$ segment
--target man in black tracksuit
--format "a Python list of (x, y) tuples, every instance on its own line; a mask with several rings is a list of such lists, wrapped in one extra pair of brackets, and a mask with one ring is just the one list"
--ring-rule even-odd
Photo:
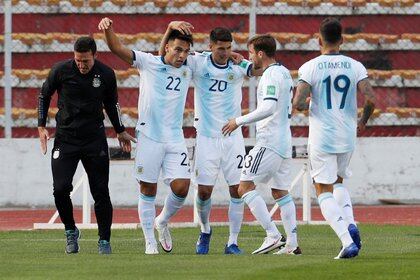
[(103, 108), (105, 110), (116, 132), (120, 144), (124, 151), (131, 151), (131, 141), (136, 141), (125, 130), (120, 117), (120, 110), (118, 102), (116, 78), (113, 70), (96, 59), (96, 43), (91, 37), (79, 37), (74, 46), (74, 59), (63, 61), (54, 65), (42, 87), (39, 97), (38, 128), (42, 151), (45, 155), (47, 148), (48, 132), (45, 127), (52, 95), (58, 91), (58, 112), (56, 116), (56, 132), (54, 144), (52, 151), (52, 168), (55, 203), (61, 219), (64, 225), (67, 238), (66, 253), (75, 253), (79, 251), (78, 240), (80, 233), (75, 224), (70, 193), (73, 189), (72, 182), (79, 160), (81, 161), (88, 176), (91, 193), (95, 202), (94, 207), (98, 225), (99, 236), (98, 249), (101, 254), (111, 254), (110, 240), (112, 219), (112, 205), (110, 200), (108, 187), (109, 171), (109, 164), (108, 147), (105, 133)]

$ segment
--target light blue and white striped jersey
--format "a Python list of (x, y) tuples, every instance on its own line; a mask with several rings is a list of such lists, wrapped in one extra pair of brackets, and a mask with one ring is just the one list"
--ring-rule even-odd
[[(252, 63), (244, 59), (238, 66), (230, 61), (224, 66), (217, 65), (213, 60), (211, 54), (207, 53), (197, 53), (188, 57), (190, 63), (195, 65), (195, 70), (193, 73), (193, 78), (195, 89), (194, 94), (195, 118), (194, 125), (198, 133), (207, 137), (211, 137), (216, 138), (223, 137), (222, 130), (223, 125), (230, 119), (241, 116), (242, 88), (245, 75), (250, 75)], [(239, 129), (233, 133), (242, 133)]]
[(273, 115), (257, 122), (256, 125), (256, 145), (269, 148), (284, 158), (291, 158), (292, 150), (290, 124), (292, 104), (293, 81), (289, 70), (279, 63), (275, 63), (266, 68), (260, 79), (257, 90), (257, 105), (266, 100), (272, 102), (276, 102), (276, 109)]
[(357, 86), (358, 82), (368, 77), (366, 68), (359, 62), (349, 57), (339, 54), (321, 55), (307, 62), (299, 68), (299, 80), (306, 82), (311, 86), (311, 98), (309, 110), (309, 136), (308, 143), (315, 149), (328, 153), (346, 153), (354, 150), (357, 132)]
[(133, 51), (133, 66), (137, 67), (140, 73), (140, 80), (139, 89), (140, 93), (138, 103), (138, 120), (136, 129), (155, 141), (160, 142), (182, 142), (184, 138), (182, 127), (185, 104), (187, 93), (192, 76), (192, 70), (186, 63), (179, 68), (170, 65), (165, 63), (163, 57), (139, 51)]

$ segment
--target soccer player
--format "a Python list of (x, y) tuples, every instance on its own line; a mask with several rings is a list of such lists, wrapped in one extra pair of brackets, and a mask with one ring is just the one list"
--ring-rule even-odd
[[(297, 239), (296, 214), (296, 208), (292, 198), (288, 191), (290, 184), (290, 169), (292, 152), (290, 122), (292, 108), (291, 104), (293, 87), (293, 81), (288, 69), (275, 61), (276, 41), (271, 35), (260, 35), (254, 37), (248, 42), (249, 56), (255, 68), (262, 68), (264, 71), (257, 88), (257, 109), (246, 115), (232, 119), (223, 127), (223, 135), (228, 135), (242, 125), (256, 122), (256, 144), (245, 158), (240, 181), (238, 192), (250, 209), (252, 213), (266, 231), (267, 236), (261, 246), (252, 253), (254, 254), (263, 254), (286, 245), (276, 253), (296, 255), (301, 254)], [(272, 220), (264, 201), (255, 189), (257, 183), (267, 183), (271, 180), (272, 196), (280, 206), (282, 219), (287, 236), (287, 241), (281, 234)]]
[[(326, 18), (320, 25), (320, 37), (321, 55), (305, 63), (299, 70), (299, 80), (296, 97), (293, 102), (298, 111), (306, 108), (306, 102), (310, 94), (309, 115), (309, 134), (308, 147), (310, 166), (310, 172), (314, 182), (319, 203), (323, 216), (335, 232), (342, 242), (342, 248), (336, 258), (351, 258), (357, 256), (361, 247), (361, 242), (359, 232), (354, 220), (351, 200), (348, 191), (343, 184), (343, 178), (347, 178), (351, 175), (348, 166), (355, 146), (357, 130), (363, 131), (367, 122), (373, 111), (375, 99), (372, 88), (369, 82), (366, 69), (360, 62), (339, 53), (342, 42), (342, 27), (339, 21), (333, 18)], [(365, 103), (361, 119), (357, 124), (357, 89), (365, 96)]]
[[(233, 41), (231, 32), (227, 28), (217, 27), (210, 32), (210, 42), (209, 47), (211, 52), (196, 53), (188, 58), (189, 62), (195, 64), (193, 73), (195, 110), (195, 126), (197, 131), (195, 161), (195, 174), (198, 185), (198, 194), (195, 200), (201, 231), (196, 246), (196, 254), (208, 254), (212, 232), (209, 220), (211, 208), (211, 197), (214, 186), (221, 170), (228, 185), (231, 198), (228, 213), (230, 225), (230, 231), (229, 238), (224, 250), (225, 254), (241, 254), (237, 240), (243, 218), (243, 201), (238, 193), (239, 181), (245, 153), (244, 141), (240, 129), (225, 138), (222, 133), (223, 124), (230, 119), (241, 115), (242, 87), (245, 76), (252, 76), (253, 72), (252, 64), (244, 59), (238, 66), (230, 59), (232, 52), (231, 46)], [(169, 24), (161, 45), (161, 52), (165, 52), (163, 48), (166, 42), (166, 38), (172, 30), (189, 31), (193, 28), (188, 22), (174, 21)]]
[[(181, 208), (188, 193), (190, 181), (190, 171), (189, 160), (182, 130), (183, 115), (188, 88), (192, 77), (191, 69), (187, 64), (186, 60), (192, 44), (192, 36), (175, 30), (169, 35), (168, 42), (165, 46), (166, 56), (158, 56), (143, 52), (129, 49), (122, 45), (113, 30), (113, 22), (108, 18), (103, 18), (98, 25), (99, 29), (104, 31), (108, 45), (112, 52), (131, 65), (138, 68), (141, 73), (140, 77), (139, 118), (136, 128), (138, 144), (136, 150), (135, 175), (140, 185), (140, 194), (138, 208), (139, 215), (146, 243), (145, 254), (158, 254), (157, 243), (154, 234), (154, 224), (158, 232), (158, 239), (164, 251), (169, 253), (172, 249), (172, 241), (168, 226), (169, 219)], [(163, 209), (159, 216), (155, 218), (155, 198), (160, 170), (166, 184), (170, 184), (171, 190), (165, 201)]]
[(103, 121), (104, 117), (103, 112), (104, 108), (117, 134), (118, 139), (124, 151), (131, 151), (131, 142), (136, 140), (127, 133), (121, 121), (118, 100), (116, 78), (113, 70), (96, 59), (96, 43), (91, 37), (79, 37), (74, 45), (74, 59), (63, 61), (54, 65), (42, 87), (39, 97), (38, 120), (38, 129), (42, 152), (46, 153), (49, 134), (45, 127), (52, 95), (58, 91), (58, 112), (56, 116), (57, 126), (51, 160), (55, 203), (61, 219), (65, 227), (65, 233), (67, 240), (65, 252), (69, 254), (79, 252), (78, 240), (80, 236), (80, 232), (75, 225), (73, 214), (73, 207), (70, 197), (70, 193), (73, 189), (72, 180), (79, 161), (81, 161), (87, 173), (91, 192), (95, 203), (94, 207), (98, 225), (99, 238), (98, 249), (100, 254), (111, 254), (110, 242), (112, 218), (112, 205), (110, 200), (108, 187), (109, 171), (109, 161), (108, 148)]

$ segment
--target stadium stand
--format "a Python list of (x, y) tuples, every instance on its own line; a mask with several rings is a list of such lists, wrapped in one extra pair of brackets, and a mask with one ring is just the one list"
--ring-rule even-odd
[[(120, 33), (123, 43), (130, 47), (156, 53), (166, 24), (175, 18), (191, 22), (195, 27), (195, 51), (207, 49), (209, 30), (218, 25), (228, 26), (233, 32), (235, 49), (246, 57), (247, 53), (249, 0), (236, 1), (230, 0), (211, 1), (205, 0), (160, 0), (156, 1), (134, 0), (13, 0), (13, 98), (12, 102), (14, 126), (26, 129), (21, 136), (35, 136), (33, 132), (36, 125), (36, 96), (53, 63), (72, 57), (72, 44), (77, 36), (90, 34), (97, 40), (99, 52), (99, 59), (114, 67), (119, 82), (122, 111), (127, 125), (133, 128), (137, 115), (138, 73), (114, 57), (105, 45), (103, 34), (97, 32), (96, 25), (103, 16), (108, 15), (118, 23), (116, 31)], [(419, 96), (420, 80), (419, 58), (420, 38), (418, 19), (420, 12), (420, 1), (408, 0), (331, 0), (327, 1), (309, 0), (286, 0), (280, 1), (258, 0), (257, 33), (271, 33), (278, 42), (278, 59), (290, 69), (294, 78), (298, 75), (296, 71), (304, 62), (318, 55), (318, 26), (323, 17), (332, 15), (339, 16), (344, 27), (344, 53), (361, 61), (368, 69), (379, 103), (371, 123), (376, 129), (371, 130), (371, 135), (418, 135), (420, 100)], [(307, 135), (307, 113), (296, 113), (292, 119), (294, 136)], [(193, 95), (190, 89), (185, 114), (186, 136), (192, 136)], [(248, 112), (248, 88), (245, 82), (243, 94), (243, 111)], [(0, 67), (3, 68), (3, 45), (4, 37), (0, 35)], [(3, 104), (3, 73), (0, 71), (0, 104)], [(50, 124), (54, 122), (53, 117), (57, 109), (52, 108)], [(0, 115), (4, 114), (4, 109), (0, 107)], [(360, 98), (359, 106), (364, 102)]]

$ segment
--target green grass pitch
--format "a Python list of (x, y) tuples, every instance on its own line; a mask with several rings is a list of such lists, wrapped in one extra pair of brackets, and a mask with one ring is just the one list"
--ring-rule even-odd
[(98, 256), (96, 246), (97, 238), (95, 230), (82, 230), (81, 249), (80, 253), (75, 255), (65, 255), (64, 250), (65, 241), (63, 231), (51, 230), (0, 232), (0, 279), (175, 279), (310, 279), (420, 279), (420, 226), (381, 226), (360, 224), (363, 243), (363, 247), (359, 257), (349, 260), (332, 260), (338, 252), (340, 245), (332, 230), (327, 226), (299, 226), (299, 241), (303, 252), (303, 256), (249, 255), (253, 250), (259, 247), (265, 236), (261, 227), (244, 225), (239, 240), (240, 246), (247, 254), (240, 256), (223, 255), (224, 244), (227, 239), (228, 227), (214, 227), (209, 256), (195, 256), (195, 244), (198, 234), (198, 228), (171, 229), (175, 248), (168, 254), (161, 251), (160, 255), (148, 256), (144, 255), (144, 243), (141, 230), (113, 230), (112, 242), (113, 254), (109, 256)]

